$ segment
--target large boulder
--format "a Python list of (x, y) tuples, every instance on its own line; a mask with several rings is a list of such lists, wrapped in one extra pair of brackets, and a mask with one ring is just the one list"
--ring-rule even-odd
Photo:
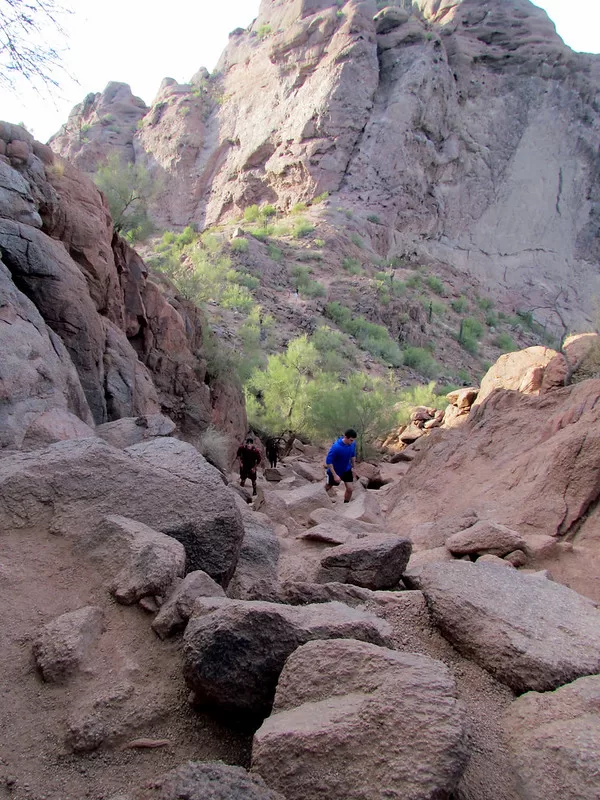
[(424, 565), (412, 583), (424, 593), (434, 620), (444, 635), (459, 651), (479, 664), (518, 693), (530, 690), (547, 691), (582, 676), (600, 672), (600, 613), (592, 602), (564, 586), (545, 580), (535, 580), (512, 569), (500, 569), (494, 566), (460, 561)]
[(414, 800), (449, 798), (455, 789), (468, 756), (464, 712), (456, 697), (456, 687), (448, 668), (441, 662), (415, 653), (403, 653), (352, 640), (312, 641), (294, 652), (287, 661), (278, 684), (273, 713), (255, 734), (252, 752), (252, 767), (289, 800), (324, 797), (334, 800), (383, 800), (394, 796)]
[(412, 549), (410, 539), (387, 536), (371, 536), (333, 548), (321, 560), (321, 568), (318, 579), (322, 582), (335, 582), (348, 583), (374, 590), (396, 588), (409, 561)]
[(389, 624), (371, 614), (337, 603), (300, 606), (292, 606), (266, 602), (205, 599), (196, 600), (195, 615), (190, 619), (184, 635), (184, 676), (198, 704), (263, 716), (269, 712), (280, 673), (287, 658), (298, 647), (313, 639), (348, 638), (365, 640), (377, 644), (388, 643)]
[(597, 800), (600, 794), (600, 675), (581, 678), (552, 692), (529, 692), (512, 703), (504, 719), (504, 728), (522, 795), (530, 800), (545, 800), (558, 792), (563, 800)]
[(96, 426), (95, 433), (113, 446), (123, 449), (151, 438), (163, 436), (171, 436), (176, 431), (176, 425), (171, 419), (161, 414), (155, 414), (141, 415), (137, 417), (126, 417)]
[(280, 547), (279, 541), (269, 517), (259, 512), (253, 511), (244, 503), (240, 508), (243, 520), (244, 532), (241, 548), (235, 572), (228, 588), (228, 595), (233, 598), (246, 600), (273, 599), (277, 578)]
[(93, 528), (107, 515), (118, 515), (135, 520), (179, 540), (186, 547), (187, 570), (202, 569), (222, 585), (227, 585), (234, 571), (242, 541), (243, 529), (241, 517), (217, 470), (210, 466), (191, 445), (171, 439), (160, 439), (141, 443), (123, 452), (96, 438), (61, 442), (31, 454), (16, 454), (0, 460), (0, 502), (4, 510), (0, 520), (0, 528), (50, 529), (68, 536), (76, 541), (93, 539)]
[(517, 532), (495, 522), (486, 520), (481, 520), (470, 527), (449, 536), (446, 540), (446, 548), (455, 555), (490, 554), (502, 557), (515, 550), (524, 548), (526, 543), (524, 538)]
[(188, 573), (185, 577), (175, 588), (161, 607), (153, 621), (151, 627), (162, 640), (184, 629), (192, 613), (195, 601), (198, 597), (209, 596), (225, 596), (223, 589), (205, 573), (201, 569)]
[(88, 555), (101, 564), (110, 575), (110, 590), (118, 602), (125, 604), (131, 604), (147, 596), (164, 596), (168, 594), (177, 578), (184, 576), (186, 556), (184, 546), (175, 539), (157, 531), (142, 523), (117, 515), (107, 515), (99, 526), (95, 527)]
[(311, 512), (318, 508), (331, 508), (332, 502), (326, 491), (323, 484), (310, 483), (299, 488), (288, 491), (283, 490), (278, 492), (278, 500), (283, 503), (287, 514), (300, 524), (307, 524)]
[(190, 761), (173, 770), (153, 784), (156, 792), (151, 795), (158, 800), (220, 800), (286, 800), (279, 793), (270, 789), (259, 775), (248, 773), (243, 767), (214, 762)]

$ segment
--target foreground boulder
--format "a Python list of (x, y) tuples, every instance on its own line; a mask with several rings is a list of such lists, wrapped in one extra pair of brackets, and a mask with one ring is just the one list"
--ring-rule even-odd
[(467, 758), (464, 712), (456, 698), (456, 688), (449, 670), (443, 663), (421, 655), (399, 652), (352, 640), (312, 641), (296, 650), (287, 661), (278, 684), (273, 713), (255, 734), (252, 753), (252, 767), (289, 800), (325, 797), (335, 800), (382, 800), (393, 797), (418, 800), (450, 797), (458, 782)]
[(265, 602), (205, 599), (196, 601), (196, 615), (190, 619), (184, 635), (184, 676), (198, 704), (264, 716), (270, 710), (279, 676), (286, 660), (293, 651), (303, 644), (314, 639), (353, 638), (384, 645), (388, 643), (389, 624), (371, 614), (337, 603), (301, 606), (291, 606)]
[(195, 601), (198, 597), (209, 596), (225, 596), (223, 589), (205, 573), (200, 569), (187, 574), (185, 578), (179, 583), (162, 606), (152, 623), (151, 627), (160, 638), (164, 639), (175, 634), (183, 629), (192, 613)]
[(247, 600), (270, 600), (274, 598), (274, 587), (277, 582), (277, 575), (280, 545), (269, 517), (245, 506), (240, 508), (243, 520), (244, 532), (242, 544), (235, 572), (228, 589), (228, 595), (233, 598)]
[(241, 767), (228, 765), (220, 762), (196, 762), (190, 761), (170, 772), (157, 782), (158, 794), (152, 796), (159, 800), (228, 800), (286, 800), (279, 793), (271, 790), (260, 776), (251, 774)]
[(531, 692), (520, 697), (511, 705), (504, 721), (505, 730), (523, 796), (531, 800), (544, 800), (555, 795), (559, 786), (561, 800), (597, 800), (600, 794), (600, 675), (579, 679), (552, 692), (543, 693)]
[(321, 558), (321, 569), (318, 578), (323, 582), (333, 582), (348, 583), (372, 590), (393, 588), (397, 586), (408, 563), (413, 548), (409, 539), (387, 536), (369, 537), (337, 547)]
[(513, 551), (525, 548), (526, 544), (524, 538), (517, 532), (503, 525), (487, 520), (481, 520), (468, 528), (453, 534), (446, 539), (446, 546), (450, 552), (456, 555), (489, 554), (502, 557)]
[(600, 613), (591, 601), (564, 586), (545, 580), (535, 580), (512, 569), (502, 569), (481, 563), (455, 562), (424, 564), (417, 576), (409, 580), (425, 594), (433, 618), (443, 634), (461, 653), (475, 661), (518, 693), (530, 690), (548, 691), (582, 676), (600, 672)]
[(77, 672), (84, 666), (91, 650), (103, 631), (103, 613), (99, 607), (88, 606), (61, 615), (44, 626), (33, 645), (33, 653), (37, 667), (46, 682), (62, 682)]
[(15, 454), (0, 461), (0, 529), (50, 529), (79, 541), (93, 539), (93, 530), (107, 514), (131, 518), (180, 541), (185, 546), (188, 570), (202, 569), (222, 585), (226, 586), (234, 571), (242, 541), (243, 529), (240, 513), (218, 474), (191, 445), (172, 439), (158, 439), (136, 445), (123, 452), (96, 438), (61, 442), (31, 454)]
[(92, 556), (96, 560), (102, 562), (111, 575), (110, 590), (117, 600), (124, 604), (131, 604), (147, 596), (165, 596), (170, 590), (177, 578), (183, 576), (185, 569), (185, 550), (180, 542), (141, 523), (118, 515), (108, 515), (94, 531)]

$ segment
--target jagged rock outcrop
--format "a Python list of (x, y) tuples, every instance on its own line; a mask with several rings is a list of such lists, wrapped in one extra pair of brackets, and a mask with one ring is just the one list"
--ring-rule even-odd
[[(208, 375), (202, 352), (202, 337), (206, 324), (200, 309), (150, 280), (144, 262), (127, 243), (113, 233), (112, 223), (104, 198), (87, 176), (56, 156), (20, 127), (0, 122), (0, 233), (2, 322), (0, 326), (3, 348), (4, 417), (8, 424), (1, 443), (6, 447), (20, 447), (37, 415), (52, 410), (68, 412), (89, 424), (165, 411), (190, 434), (198, 433), (214, 422), (237, 437), (245, 431), (246, 421), (239, 387)], [(46, 425), (46, 439), (56, 440), (79, 432), (57, 429), (54, 439)], [(17, 334), (29, 348), (29, 356), (10, 345)]]
[[(168, 227), (214, 223), (256, 203), (275, 203), (282, 208), (327, 191), (337, 198), (322, 212), (326, 217), (338, 205), (353, 208), (362, 234), (381, 256), (405, 256), (452, 265), (513, 306), (536, 308), (541, 319), (552, 319), (554, 301), (570, 321), (590, 320), (600, 284), (593, 265), (598, 260), (598, 89), (600, 85), (600, 57), (571, 52), (562, 42), (545, 12), (526, 0), (458, 0), (448, 3), (397, 0), (379, 12), (374, 1), (295, 0), (287, 3), (263, 0), (258, 17), (247, 31), (235, 30), (213, 76), (200, 72), (186, 85), (165, 81), (134, 137), (135, 160), (145, 162), (165, 187), (154, 209), (155, 218)], [(76, 146), (62, 135), (52, 145), (67, 156)], [(75, 130), (84, 116), (84, 109), (70, 121)]]

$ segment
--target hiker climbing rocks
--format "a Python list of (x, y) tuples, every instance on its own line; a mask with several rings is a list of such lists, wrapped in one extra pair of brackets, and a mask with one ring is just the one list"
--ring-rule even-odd
[(240, 460), (240, 486), (244, 487), (246, 479), (250, 478), (253, 489), (253, 495), (257, 494), (256, 482), (257, 480), (257, 467), (261, 461), (261, 455), (258, 449), (254, 445), (254, 438), (248, 437), (243, 445), (238, 448), (236, 457)]
[(325, 465), (327, 470), (326, 489), (328, 493), (343, 481), (345, 485), (344, 503), (349, 503), (353, 492), (354, 468), (356, 459), (356, 443), (357, 434), (355, 430), (350, 428), (337, 440), (333, 443), (326, 457)]
[(271, 467), (276, 469), (279, 456), (279, 443), (280, 439), (276, 439), (271, 437), (266, 440), (265, 445), (265, 450), (267, 458)]

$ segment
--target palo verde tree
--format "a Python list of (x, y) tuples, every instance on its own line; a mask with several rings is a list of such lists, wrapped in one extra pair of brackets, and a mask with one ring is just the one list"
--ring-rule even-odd
[(122, 163), (118, 154), (112, 152), (103, 166), (99, 168), (94, 178), (96, 185), (106, 196), (115, 231), (133, 243), (148, 236), (153, 229), (148, 216), (148, 206), (155, 192), (155, 186), (146, 168), (140, 164)]
[(20, 76), (34, 85), (39, 84), (56, 87), (59, 83), (53, 75), (62, 68), (60, 55), (57, 49), (49, 44), (53, 37), (58, 41), (65, 36), (59, 21), (61, 15), (69, 12), (53, 0), (0, 0), (0, 88), (15, 90), (15, 79)]
[(318, 352), (304, 335), (291, 341), (284, 353), (268, 356), (266, 369), (256, 370), (246, 384), (246, 406), (250, 423), (259, 429), (277, 436), (287, 435), (291, 437), (298, 434), (307, 434), (310, 426), (309, 387), (312, 381), (318, 377)]

